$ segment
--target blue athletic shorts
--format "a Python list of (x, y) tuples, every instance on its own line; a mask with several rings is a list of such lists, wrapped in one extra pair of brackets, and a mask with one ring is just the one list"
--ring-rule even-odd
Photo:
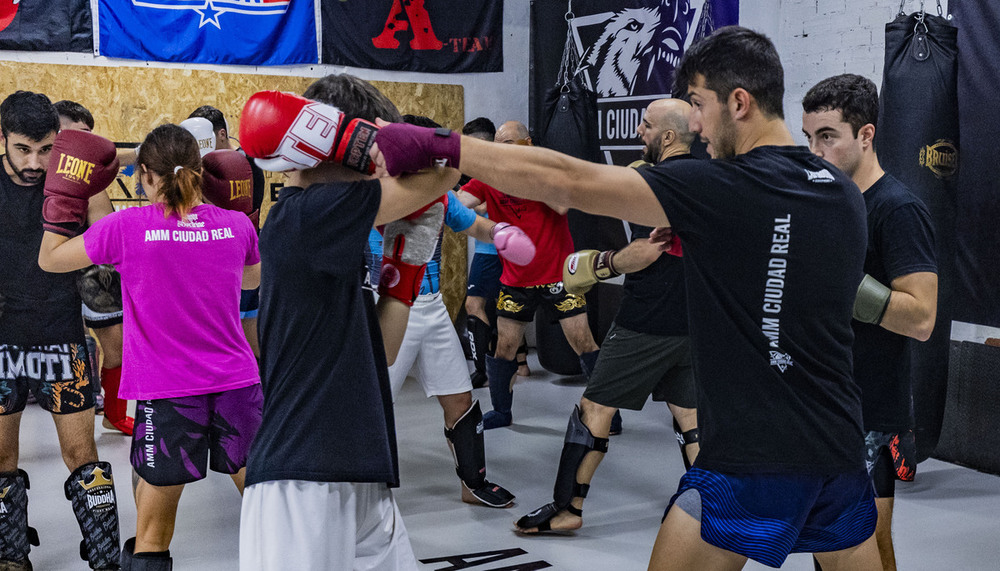
[(870, 477), (863, 467), (852, 473), (830, 476), (795, 474), (758, 474), (736, 475), (705, 470), (694, 466), (681, 478), (678, 491), (671, 499), (667, 511), (675, 504), (701, 522), (701, 537), (711, 545), (743, 555), (768, 566), (779, 568), (790, 553), (811, 553), (843, 550), (860, 544), (874, 533), (877, 517)]
[(480, 297), (489, 300), (495, 300), (500, 290), (500, 279), (502, 272), (502, 264), (498, 255), (490, 254), (476, 253), (473, 258), (468, 279), (467, 296)]

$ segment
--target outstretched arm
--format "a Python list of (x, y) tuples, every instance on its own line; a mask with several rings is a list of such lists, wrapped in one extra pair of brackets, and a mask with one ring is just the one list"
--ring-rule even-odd
[(43, 235), (38, 258), (39, 265), (44, 271), (56, 273), (64, 273), (84, 268), (93, 264), (86, 252), (82, 234), (71, 239), (63, 235), (47, 231)]

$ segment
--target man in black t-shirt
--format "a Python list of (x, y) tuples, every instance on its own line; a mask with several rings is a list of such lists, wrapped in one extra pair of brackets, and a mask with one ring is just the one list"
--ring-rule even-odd
[[(111, 464), (99, 461), (94, 435), (94, 391), (75, 273), (58, 274), (45, 272), (39, 267), (38, 258), (42, 235), (43, 187), (60, 121), (57, 111), (46, 95), (19, 90), (0, 103), (0, 127), (4, 149), (0, 188), (0, 294), (6, 301), (0, 320), (0, 444), (0, 553), (0, 569), (31, 569), (28, 560), (29, 544), (38, 544), (27, 524), (27, 473), (19, 467), (18, 443), (21, 417), (30, 391), (42, 407), (52, 413), (64, 462), (71, 473), (64, 486), (84, 536), (82, 550), (93, 569), (119, 569), (119, 527)], [(81, 160), (67, 157), (82, 169), (87, 167)], [(61, 166), (65, 157), (56, 157)]]
[[(282, 147), (267, 159), (270, 168), (292, 171), (260, 234), (262, 269), (259, 323), (264, 400), (262, 424), (249, 453), (240, 530), (240, 566), (243, 571), (281, 569), (387, 569), (416, 570), (416, 560), (390, 488), (399, 485), (394, 418), (387, 363), (393, 361), (405, 332), (410, 306), (381, 290), (377, 314), (371, 293), (366, 290), (365, 248), (371, 227), (387, 223), (385, 240), (390, 241), (392, 223), (438, 198), (458, 182), (459, 173), (452, 169), (437, 169), (400, 178), (375, 178), (347, 167), (331, 157), (309, 168), (291, 163)], [(282, 140), (307, 133), (315, 145), (319, 130), (333, 138), (352, 120), (401, 119), (394, 105), (371, 84), (350, 75), (330, 75), (313, 83), (304, 94), (311, 102), (290, 94), (266, 92), (255, 95), (254, 106), (248, 102), (240, 122), (244, 147), (260, 150), (271, 129), (281, 129), (273, 139)], [(436, 241), (444, 209), (438, 204), (437, 228), (426, 228)], [(416, 238), (404, 244), (388, 252), (408, 251)], [(405, 283), (404, 268), (390, 275)], [(310, 121), (293, 122), (301, 114), (310, 113)], [(431, 242), (423, 264), (435, 248)]]
[(881, 169), (874, 144), (879, 105), (876, 85), (866, 78), (850, 73), (827, 78), (810, 89), (803, 101), (803, 129), (812, 151), (849, 175), (862, 191), (867, 210), (868, 243), (864, 269), (866, 274), (858, 295), (852, 324), (856, 338), (853, 347), (855, 379), (861, 388), (868, 468), (873, 480), (879, 517), (875, 536), (885, 570), (896, 570), (891, 530), (895, 480), (913, 481), (916, 467), (911, 396), (910, 340), (927, 341), (933, 329), (936, 316), (938, 283), (932, 223), (925, 205), (901, 183)]
[[(525, 534), (576, 529), (582, 525), (582, 507), (593, 476), (607, 449), (613, 417), (619, 408), (641, 410), (649, 396), (668, 402), (686, 468), (698, 454), (695, 386), (691, 363), (682, 259), (676, 255), (665, 255), (660, 246), (649, 240), (651, 228), (631, 223), (632, 241), (624, 249), (600, 253), (593, 250), (574, 253), (566, 261), (563, 280), (567, 291), (582, 295), (599, 281), (626, 274), (623, 298), (614, 323), (607, 333), (595, 366), (579, 405), (571, 414), (569, 431), (579, 430), (587, 442), (576, 442), (568, 437), (560, 458), (553, 501), (517, 521), (517, 531)], [(689, 151), (695, 135), (687, 128), (691, 105), (679, 99), (660, 99), (647, 106), (637, 132), (645, 144), (642, 166), (691, 158)]]
[(670, 226), (683, 243), (693, 367), (697, 374), (700, 451), (695, 463), (682, 479), (661, 526), (650, 562), (650, 569), (739, 568), (750, 558), (778, 568), (790, 552), (812, 552), (830, 568), (879, 569), (880, 563), (874, 536), (876, 509), (865, 464), (860, 395), (851, 367), (851, 312), (863, 272), (866, 238), (864, 202), (855, 184), (839, 170), (795, 143), (783, 119), (783, 70), (774, 45), (760, 33), (734, 26), (722, 28), (687, 50), (674, 78), (692, 101), (690, 128), (706, 142), (713, 161), (682, 160), (638, 170), (577, 160), (550, 150), (490, 143), (408, 125), (387, 125), (376, 136), (375, 162), (390, 174), (418, 170), (437, 161), (456, 166), (468, 175), (515, 196), (548, 202), (658, 228)]

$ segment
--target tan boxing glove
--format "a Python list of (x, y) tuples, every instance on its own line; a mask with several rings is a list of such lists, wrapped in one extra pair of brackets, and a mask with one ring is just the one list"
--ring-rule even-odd
[(568, 293), (580, 295), (587, 293), (596, 283), (613, 278), (621, 274), (613, 268), (612, 259), (615, 253), (611, 250), (600, 252), (596, 250), (583, 250), (569, 255), (564, 262), (563, 273), (563, 283), (565, 289)]

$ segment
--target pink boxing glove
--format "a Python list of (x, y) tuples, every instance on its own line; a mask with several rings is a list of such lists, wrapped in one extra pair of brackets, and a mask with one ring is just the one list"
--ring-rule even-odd
[(458, 169), (461, 147), (461, 135), (445, 128), (434, 129), (402, 123), (393, 123), (380, 128), (375, 137), (375, 141), (384, 160), (387, 173), (392, 177), (407, 172), (415, 172), (434, 166), (446, 166)]
[(491, 231), (493, 242), (499, 255), (518, 266), (525, 266), (533, 260), (536, 252), (536, 248), (529, 236), (520, 228), (505, 222), (496, 224)]

